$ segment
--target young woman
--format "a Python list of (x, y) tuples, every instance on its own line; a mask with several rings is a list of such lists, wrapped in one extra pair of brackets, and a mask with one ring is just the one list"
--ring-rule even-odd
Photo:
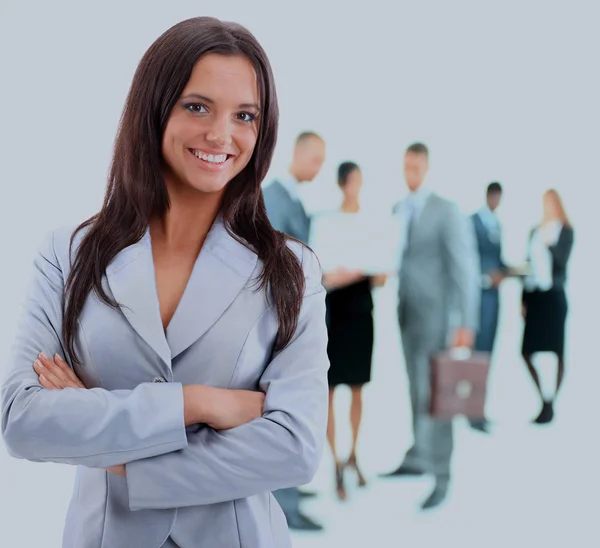
[(99, 213), (73, 230), (57, 229), (41, 248), (2, 392), (2, 428), (8, 451), (17, 458), (78, 465), (77, 481), (66, 521), (63, 546), (70, 548), (107, 547), (229, 548), (234, 546), (279, 547), (291, 545), (285, 519), (270, 491), (308, 483), (316, 471), (325, 438), (327, 415), (327, 372), (325, 298), (318, 262), (309, 250), (272, 229), (267, 217), (260, 189), (275, 147), (278, 118), (277, 98), (269, 61), (255, 38), (243, 27), (209, 18), (196, 18), (177, 24), (158, 39), (145, 54), (135, 74), (118, 133), (105, 201)]
[[(529, 244), (529, 259), (532, 266), (532, 274), (526, 279), (523, 294), (523, 312), (525, 323), (522, 347), (522, 355), (542, 400), (542, 410), (534, 422), (541, 424), (551, 422), (554, 416), (553, 403), (561, 387), (564, 376), (564, 350), (565, 324), (568, 306), (564, 287), (567, 276), (567, 266), (573, 245), (574, 233), (558, 193), (552, 189), (545, 193), (543, 199), (543, 218), (540, 224), (531, 232)], [(533, 363), (533, 355), (539, 352), (553, 352), (558, 359), (556, 392), (553, 398), (545, 399), (539, 376)]]
[[(325, 274), (324, 281), (329, 290), (326, 301), (329, 321), (328, 330), (329, 334), (328, 353), (331, 365), (328, 374), (329, 388), (329, 418), (327, 430), (327, 438), (332, 451), (335, 463), (336, 494), (342, 501), (347, 498), (344, 476), (345, 469), (350, 468), (355, 471), (360, 486), (366, 485), (366, 480), (357, 463), (356, 450), (362, 416), (362, 390), (364, 385), (370, 381), (372, 356), (374, 336), (372, 287), (383, 285), (387, 279), (385, 275), (370, 277), (361, 272), (347, 271), (334, 271)], [(343, 462), (339, 459), (336, 449), (334, 403), (335, 387), (344, 384), (350, 386), (352, 394), (350, 416), (353, 439), (349, 459)], [(338, 184), (343, 194), (342, 212), (349, 215), (357, 214), (360, 209), (359, 197), (363, 182), (360, 167), (352, 162), (343, 162), (338, 169)]]

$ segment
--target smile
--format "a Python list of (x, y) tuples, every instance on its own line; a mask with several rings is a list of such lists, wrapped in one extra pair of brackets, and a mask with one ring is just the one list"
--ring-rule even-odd
[(194, 156), (197, 161), (199, 166), (212, 171), (218, 171), (224, 168), (234, 156), (226, 153), (216, 154), (208, 153), (199, 149), (191, 149), (187, 149), (193, 157)]
[(210, 163), (215, 164), (222, 164), (227, 160), (230, 155), (226, 154), (209, 154), (197, 149), (189, 149), (192, 154), (198, 158)]

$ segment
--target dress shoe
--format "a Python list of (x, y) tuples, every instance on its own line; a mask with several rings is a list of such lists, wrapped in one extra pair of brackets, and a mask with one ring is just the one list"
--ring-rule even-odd
[(319, 494), (313, 491), (309, 491), (299, 490), (299, 494), (300, 498), (305, 499), (316, 498), (318, 495)]
[(288, 524), (289, 529), (295, 531), (300, 531), (317, 532), (323, 530), (323, 526), (315, 522), (311, 519), (299, 512), (292, 515), (286, 515), (286, 519)]
[(422, 503), (421, 508), (423, 510), (428, 510), (437, 507), (443, 503), (447, 497), (448, 491), (448, 481), (437, 481), (435, 486), (433, 490), (427, 499)]
[(549, 423), (553, 420), (554, 416), (553, 403), (552, 401), (544, 401), (541, 412), (538, 416), (534, 421), (534, 423), (539, 424), (545, 424)]
[(491, 427), (489, 422), (485, 419), (480, 419), (482, 420), (471, 420), (470, 423), (471, 428), (482, 433), (489, 434), (491, 431)]
[(384, 478), (403, 477), (414, 477), (421, 476), (425, 473), (423, 471), (416, 468), (405, 465), (401, 465), (400, 467), (393, 471), (385, 474), (380, 474), (380, 477)]

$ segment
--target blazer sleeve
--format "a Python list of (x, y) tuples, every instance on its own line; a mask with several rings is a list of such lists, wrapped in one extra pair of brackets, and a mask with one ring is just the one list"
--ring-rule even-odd
[(15, 457), (41, 462), (45, 461), (103, 468), (180, 449), (187, 445), (183, 415), (183, 394), (181, 385), (174, 383), (144, 383), (132, 390), (77, 389), (49, 390), (42, 387), (33, 368), (33, 363), (41, 351), (52, 357), (56, 353), (65, 356), (61, 338), (62, 322), (63, 275), (54, 249), (53, 234), (41, 248), (34, 261), (34, 273), (9, 359), (7, 375), (2, 386), (2, 431), (8, 452)]
[[(325, 324), (325, 292), (321, 284), (321, 272), (313, 258), (296, 333), (290, 344), (275, 355), (262, 374), (259, 385), (266, 394), (263, 417), (229, 430), (217, 431), (204, 426), (200, 431), (188, 434), (189, 445), (183, 450), (126, 464), (130, 509), (162, 509), (211, 504), (243, 498), (265, 492), (308, 483), (313, 477), (319, 464), (326, 433), (328, 397), (327, 372), (329, 365), (327, 354), (327, 332)], [(276, 322), (276, 316), (271, 309), (266, 312), (270, 322)], [(266, 325), (258, 323), (255, 329), (276, 328), (276, 324)], [(308, 250), (304, 253), (313, 256)]]
[(448, 274), (453, 288), (457, 296), (456, 301), (460, 318), (460, 325), (477, 331), (479, 322), (479, 310), (481, 283), (476, 240), (472, 223), (461, 212), (456, 204), (450, 203), (444, 221), (443, 242)]
[(563, 228), (563, 231), (555, 245), (549, 247), (550, 252), (554, 261), (555, 266), (561, 270), (565, 269), (571, 253), (574, 241), (574, 231), (570, 228)]

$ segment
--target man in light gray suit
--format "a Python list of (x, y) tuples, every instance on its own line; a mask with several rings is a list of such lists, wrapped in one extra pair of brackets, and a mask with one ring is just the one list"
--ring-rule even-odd
[[(323, 139), (317, 134), (313, 132), (303, 132), (297, 137), (294, 149), (292, 162), (287, 173), (273, 181), (265, 188), (263, 194), (269, 220), (274, 228), (306, 244), (308, 243), (310, 227), (310, 220), (299, 197), (299, 185), (305, 183), (310, 182), (316, 177), (322, 166), (325, 158), (325, 144)], [(277, 491), (273, 494), (284, 511), (290, 530), (317, 531), (322, 530), (322, 526), (306, 516), (300, 510), (300, 500), (303, 494), (298, 488), (292, 487)]]
[(430, 355), (451, 346), (472, 347), (478, 318), (479, 282), (473, 233), (466, 217), (461, 214), (457, 205), (437, 195), (423, 186), (429, 163), (428, 147), (418, 142), (407, 148), (404, 160), (404, 173), (411, 195), (395, 209), (403, 218), (405, 225), (405, 240), (401, 265), (398, 314), (410, 390), (414, 443), (407, 453), (401, 466), (385, 477), (395, 477), (431, 474), (435, 477), (435, 488), (422, 505), (423, 509), (433, 508), (443, 502), (447, 495), (450, 477), (450, 463), (453, 446), (452, 421), (434, 419), (429, 415), (430, 393)]

